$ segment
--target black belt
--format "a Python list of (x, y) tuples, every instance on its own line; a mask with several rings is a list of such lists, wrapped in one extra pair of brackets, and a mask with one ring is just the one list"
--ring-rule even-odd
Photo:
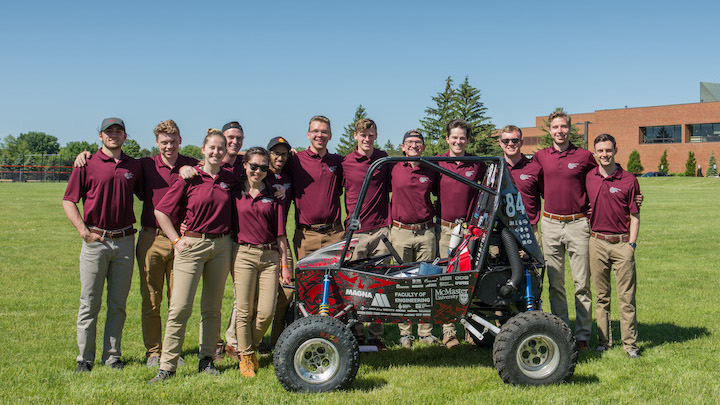
[(199, 238), (214, 239), (222, 237), (228, 234), (229, 233), (202, 233), (191, 231), (186, 231), (183, 236), (190, 237)]
[(245, 246), (259, 249), (264, 250), (277, 250), (278, 246), (277, 242), (270, 242), (272, 243), (260, 244), (239, 243), (237, 243), (241, 246)]
[(132, 226), (119, 230), (105, 230), (100, 228), (94, 227), (90, 227), (89, 231), (93, 233), (101, 236), (104, 238), (109, 238), (113, 239), (116, 238), (120, 238), (132, 235), (136, 233), (136, 230)]
[(334, 223), (322, 224), (307, 225), (305, 224), (298, 224), (298, 226), (302, 229), (310, 229), (317, 232), (327, 232), (327, 231), (335, 229), (337, 226), (341, 226), (339, 221)]

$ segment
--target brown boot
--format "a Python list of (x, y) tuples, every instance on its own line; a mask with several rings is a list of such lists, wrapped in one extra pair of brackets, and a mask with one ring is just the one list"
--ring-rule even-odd
[(254, 371), (256, 372), (258, 371), (260, 367), (259, 362), (256, 351), (252, 351), (254, 352), (250, 355), (253, 366)]
[(239, 368), (242, 376), (250, 378), (255, 377), (256, 375), (252, 358), (252, 355), (240, 355)]

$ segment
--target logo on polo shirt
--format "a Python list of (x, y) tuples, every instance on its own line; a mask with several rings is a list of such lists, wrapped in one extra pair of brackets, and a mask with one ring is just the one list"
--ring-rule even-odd
[(527, 174), (521, 174), (520, 177), (521, 180), (527, 180), (532, 178), (532, 176)]
[(222, 182), (219, 184), (222, 189), (229, 189), (229, 185), (226, 183), (224, 182)]
[(429, 180), (429, 178), (425, 176), (423, 176), (419, 178), (419, 182), (422, 183), (428, 182)]
[(475, 173), (475, 171), (473, 170), (469, 170), (465, 172), (465, 176), (469, 178), (473, 178), (472, 177)]
[(619, 188), (614, 187), (610, 187), (609, 190), (609, 192), (613, 194), (616, 193), (623, 191)]
[(337, 168), (337, 166), (329, 166), (328, 168), (330, 172), (335, 173), (335, 172)]
[(271, 203), (273, 200), (269, 198), (262, 198), (260, 201), (263, 203)]
[(125, 178), (129, 180), (133, 178), (133, 174), (130, 172), (125, 172), (124, 177), (125, 175)]
[(579, 165), (579, 163), (568, 163), (568, 165), (567, 165), (569, 169), (574, 169), (578, 167)]

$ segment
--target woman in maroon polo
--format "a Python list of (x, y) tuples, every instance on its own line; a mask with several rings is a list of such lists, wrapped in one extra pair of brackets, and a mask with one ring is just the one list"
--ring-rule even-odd
[[(213, 361), (220, 325), (220, 316), (224, 287), (232, 260), (233, 243), (231, 237), (232, 198), (231, 190), (238, 182), (230, 171), (221, 169), (222, 160), (226, 153), (226, 141), (220, 130), (210, 128), (201, 149), (204, 157), (204, 163), (195, 167), (199, 175), (187, 180), (180, 178), (170, 188), (154, 210), (159, 225), (173, 243), (175, 249), (173, 289), (169, 306), (169, 313), (158, 374), (150, 382), (161, 381), (175, 374), (183, 343), (188, 319), (191, 315), (194, 298), (201, 278), (203, 282), (201, 309), (202, 340), (200, 346), (199, 372), (206, 372), (213, 375), (218, 373)], [(184, 215), (187, 230), (181, 239), (170, 218), (178, 211)]]
[(291, 273), (288, 263), (284, 212), (282, 206), (273, 195), (273, 190), (266, 187), (264, 180), (269, 168), (269, 154), (264, 148), (252, 147), (245, 153), (243, 166), (245, 174), (241, 188), (234, 192), (234, 221), (237, 240), (235, 260), (233, 270), (237, 313), (236, 318), (236, 330), (238, 343), (239, 367), (242, 375), (246, 377), (254, 377), (259, 367), (256, 350), (273, 319), (278, 287), (278, 262), (281, 263), (283, 284), (290, 284)]

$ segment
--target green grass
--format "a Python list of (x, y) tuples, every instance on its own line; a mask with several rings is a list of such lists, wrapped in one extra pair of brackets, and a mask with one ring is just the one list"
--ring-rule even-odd
[[(453, 349), (417, 346), (408, 351), (395, 346), (381, 354), (363, 354), (357, 379), (348, 391), (314, 395), (286, 393), (274, 377), (270, 357), (263, 357), (258, 378), (243, 380), (233, 360), (223, 359), (219, 378), (196, 374), (199, 313), (197, 305), (188, 327), (184, 356), (188, 364), (180, 368), (177, 377), (155, 387), (145, 384), (155, 373), (145, 366), (140, 321), (140, 296), (136, 275), (128, 301), (128, 313), (123, 342), (123, 355), (129, 365), (120, 373), (101, 366), (84, 375), (73, 375), (76, 354), (75, 323), (79, 299), (78, 258), (81, 239), (66, 219), (60, 203), (66, 184), (0, 184), (0, 403), (310, 403), (333, 404), (366, 403), (515, 403), (524, 404), (547, 403), (629, 403), (719, 403), (718, 379), (720, 372), (720, 316), (718, 272), (720, 253), (718, 239), (720, 187), (719, 179), (691, 178), (649, 178), (640, 180), (645, 197), (641, 219), (641, 232), (636, 255), (638, 266), (638, 312), (641, 359), (634, 361), (627, 359), (619, 344), (603, 357), (591, 352), (581, 353), (572, 382), (564, 385), (526, 388), (503, 385), (494, 368), (490, 351), (463, 344)], [(233, 295), (230, 282), (225, 289), (223, 319), (227, 318)], [(614, 335), (620, 339), (616, 298), (613, 302)], [(386, 327), (387, 341), (397, 340), (397, 328)], [(104, 308), (100, 317), (98, 342), (101, 347)], [(569, 273), (567, 289), (573, 291)]]

